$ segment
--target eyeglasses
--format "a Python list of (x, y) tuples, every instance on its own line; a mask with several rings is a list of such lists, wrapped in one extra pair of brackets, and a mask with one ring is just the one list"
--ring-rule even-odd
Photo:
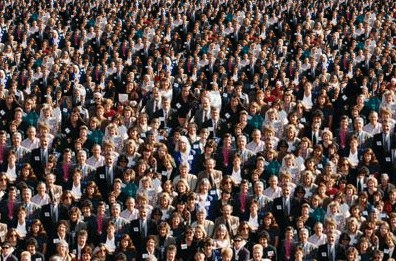
[(241, 242), (241, 239), (234, 239), (234, 242)]

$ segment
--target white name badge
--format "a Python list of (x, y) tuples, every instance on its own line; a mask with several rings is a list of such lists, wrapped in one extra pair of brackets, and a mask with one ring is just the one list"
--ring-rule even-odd
[(320, 253), (322, 254), (322, 257), (327, 257), (327, 253), (325, 252)]
[(100, 179), (104, 179), (105, 177), (105, 175), (103, 174), (101, 174), (99, 175)]
[(50, 217), (50, 213), (48, 212), (46, 212), (44, 213), (45, 217)]
[(183, 250), (187, 249), (188, 245), (187, 247), (187, 244), (181, 244), (181, 249)]
[(135, 232), (139, 232), (139, 228), (138, 227), (134, 227), (133, 230)]
[(39, 156), (35, 156), (35, 161), (40, 161), (40, 157)]
[(277, 210), (282, 210), (282, 206), (281, 205), (277, 205)]

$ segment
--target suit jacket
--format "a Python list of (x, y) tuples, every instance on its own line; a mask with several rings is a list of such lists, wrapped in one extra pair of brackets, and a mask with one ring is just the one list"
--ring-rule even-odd
[(221, 217), (218, 217), (215, 221), (214, 230), (215, 232), (218, 227), (218, 226), (222, 224), (226, 226), (229, 231), (228, 231), (231, 237), (234, 237), (237, 233), (239, 225), (239, 218), (235, 216), (231, 216), (229, 220), (230, 224), (228, 225), (231, 227), (227, 227), (228, 226), (226, 220), (222, 215)]
[(198, 173), (198, 177), (197, 184), (199, 184), (202, 179), (205, 178), (209, 179), (210, 183), (211, 183), (212, 189), (220, 189), (220, 183), (222, 179), (222, 172), (218, 170), (214, 170), (211, 174), (205, 170)]
[(52, 211), (51, 203), (43, 206), (42, 206), (40, 214), (40, 219), (43, 224), (46, 231), (49, 235), (54, 234), (56, 230), (56, 225), (57, 221), (61, 220), (67, 220), (69, 219), (69, 215), (67, 207), (63, 205), (59, 204), (58, 205), (58, 217), (56, 221)]
[(316, 254), (317, 246), (309, 242), (303, 244), (299, 242), (297, 243), (295, 248), (297, 248), (299, 246), (303, 248), (304, 250), (304, 260), (313, 260), (316, 256)]
[[(317, 261), (329, 261), (328, 250), (328, 244), (324, 244), (319, 246), (317, 251), (316, 258)], [(346, 259), (345, 250), (338, 244), (336, 244), (335, 247), (335, 260), (344, 260)]]
[(93, 167), (87, 164), (81, 165), (77, 164), (73, 166), (73, 170), (78, 168), (79, 169), (82, 171), (82, 180), (86, 181), (90, 181), (95, 179), (96, 168)]
[(153, 98), (149, 99), (146, 103), (145, 110), (149, 117), (152, 118), (154, 114), (154, 113), (158, 111), (161, 105), (161, 100), (158, 100), (157, 103), (157, 107), (158, 108), (154, 109), (154, 102), (155, 102)]
[(126, 233), (129, 227), (128, 228), (129, 221), (126, 219), (122, 217), (118, 217), (118, 218), (111, 217), (110, 220), (110, 221), (114, 222), (114, 223), (116, 227), (116, 234), (122, 235), (122, 234)]
[[(130, 222), (129, 229), (129, 234), (137, 250), (137, 252), (141, 252), (145, 247), (145, 243), (146, 237), (143, 237), (141, 233), (141, 228), (140, 224), (141, 220), (140, 218), (133, 220)], [(147, 235), (157, 235), (157, 227), (154, 221), (147, 219)]]
[(283, 197), (279, 197), (274, 199), (272, 206), (272, 212), (277, 222), (282, 234), (286, 227), (294, 224), (295, 220), (295, 218), (299, 215), (300, 211), (299, 206), (300, 208), (300, 206), (299, 202), (295, 199), (296, 198), (290, 197), (290, 215), (287, 215), (284, 208), (283, 203)]
[(222, 137), (224, 133), (225, 125), (226, 124), (224, 119), (220, 119), (218, 120), (216, 128), (213, 128), (216, 126), (214, 126), (215, 124), (213, 119), (209, 119), (202, 124), (202, 128), (207, 128), (209, 131), (209, 137), (210, 139)]
[(163, 116), (165, 116), (164, 108), (160, 109), (156, 112), (155, 112), (153, 117), (155, 118), (159, 118), (159, 119), (161, 123), (160, 125), (160, 129), (169, 128), (174, 128), (177, 126), (178, 122), (177, 112), (175, 109), (171, 109), (169, 110), (167, 119)]
[(210, 117), (210, 112), (206, 112), (207, 116), (206, 115), (207, 119), (204, 121), (203, 120), (204, 110), (201, 108), (197, 109), (194, 115), (194, 121), (197, 125), (198, 126), (198, 130), (200, 130), (203, 126), (204, 122), (206, 122), (206, 120), (208, 120), (211, 116)]
[(278, 260), (277, 257), (277, 251), (275, 247), (271, 245), (267, 245), (267, 247), (263, 248), (263, 257), (271, 260)]
[[(392, 154), (391, 152), (387, 152), (385, 146), (383, 139), (383, 133), (380, 133), (373, 136), (372, 148), (376, 156), (380, 163), (382, 172), (388, 173), (392, 173), (393, 164), (392, 163)], [(396, 134), (392, 133), (390, 133), (390, 147), (391, 151), (395, 151), (393, 150), (396, 149)], [(396, 181), (393, 178), (392, 181)], [(395, 175), (391, 175), (392, 177)]]
[[(45, 166), (44, 164), (43, 166), (41, 152), (41, 147), (34, 149), (31, 151), (30, 158), (30, 163), (34, 171), (34, 172), (38, 178), (39, 179), (43, 179), (43, 175)], [(48, 148), (48, 156), (53, 153), (53, 150)]]
[[(212, 237), (214, 230), (214, 222), (210, 220), (204, 220), (204, 222), (203, 226), (205, 230), (208, 237)], [(194, 228), (198, 225), (197, 221), (196, 221), (191, 224), (192, 228)]]
[[(96, 175), (95, 180), (98, 185), (99, 190), (104, 198), (107, 198), (108, 194), (112, 191), (112, 185), (114, 184), (110, 184), (107, 182), (106, 169), (106, 165), (103, 166), (99, 167), (98, 167), (96, 171)], [(123, 173), (121, 168), (117, 166), (113, 166), (112, 168), (113, 174), (113, 181), (114, 183), (114, 179), (118, 178), (122, 179)]]
[(234, 260), (243, 261), (248, 261), (250, 258), (250, 252), (247, 248), (243, 247), (241, 247), (243, 248), (238, 251), (238, 254), (236, 254), (236, 251), (234, 247), (233, 250), (233, 254)]
[(17, 158), (17, 164), (22, 164), (26, 162), (28, 162), (30, 154), (31, 151), (28, 148), (21, 146), (20, 145), (18, 149), (13, 146), (7, 149), (7, 156), (8, 152), (12, 150), (16, 152)]

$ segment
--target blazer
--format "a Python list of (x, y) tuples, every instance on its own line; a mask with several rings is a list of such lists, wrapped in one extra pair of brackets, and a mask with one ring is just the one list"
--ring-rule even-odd
[[(54, 234), (56, 230), (56, 221), (51, 210), (51, 203), (42, 206), (40, 214), (40, 219), (46, 231), (49, 235)], [(58, 216), (57, 220), (67, 220), (69, 219), (69, 215), (67, 207), (63, 205), (59, 204), (58, 205)]]
[(231, 249), (233, 250), (233, 256), (235, 260), (242, 261), (248, 261), (250, 258), (250, 252), (247, 248), (243, 247), (238, 251), (238, 254), (236, 254), (236, 252), (235, 248)]
[[(30, 163), (33, 169), (35, 174), (37, 175), (38, 179), (43, 179), (44, 170), (45, 166), (42, 163), (41, 151), (41, 147), (35, 149), (33, 149), (30, 154)], [(48, 148), (48, 155), (49, 155), (53, 153), (53, 149)]]
[[(239, 218), (235, 216), (230, 216), (230, 225), (229, 232), (231, 237), (235, 236), (237, 233), (239, 225)], [(215, 220), (214, 231), (222, 224), (227, 226), (227, 225), (226, 221), (224, 217), (219, 217)]]
[[(144, 248), (145, 250), (146, 238), (141, 236), (141, 232), (140, 223), (141, 219), (139, 218), (134, 220), (133, 219), (130, 223), (129, 228), (129, 234), (137, 250), (137, 252), (142, 252)], [(147, 219), (147, 235), (157, 235), (157, 227), (155, 222), (150, 219)]]
[(313, 260), (316, 256), (316, 254), (317, 246), (309, 242), (303, 244), (299, 242), (297, 243), (295, 248), (297, 248), (299, 246), (303, 248), (304, 250), (304, 260)]
[(220, 183), (222, 179), (222, 172), (218, 170), (214, 170), (211, 174), (206, 171), (202, 171), (198, 173), (198, 177), (197, 182), (198, 185), (203, 178), (208, 178), (211, 184), (212, 188), (213, 189), (220, 188)]
[[(111, 190), (112, 192), (112, 185), (114, 184), (108, 184), (106, 174), (106, 164), (102, 166), (97, 168), (95, 177), (95, 181), (98, 186), (99, 190), (104, 198), (108, 198), (107, 197)], [(115, 180), (114, 179), (118, 178), (122, 179), (123, 175), (122, 173), (123, 173), (121, 168), (117, 166), (113, 166), (112, 168), (113, 174), (113, 181)]]
[[(393, 164), (392, 163), (392, 156), (391, 152), (387, 152), (383, 141), (383, 133), (380, 133), (373, 136), (372, 148), (376, 156), (379, 161), (381, 167), (381, 171), (387, 173), (392, 173)], [(390, 133), (390, 148), (392, 152), (396, 147), (396, 134), (394, 133)]]
[(168, 113), (168, 117), (169, 118), (165, 119), (165, 112), (163, 108), (155, 112), (154, 111), (153, 117), (155, 118), (159, 118), (160, 122), (160, 129), (169, 128), (175, 128), (178, 124), (178, 119), (177, 112), (176, 110), (171, 108)]
[(272, 212), (277, 222), (282, 234), (286, 227), (294, 224), (295, 218), (299, 215), (300, 211), (299, 207), (300, 205), (298, 201), (294, 198), (290, 196), (290, 214), (288, 217), (285, 213), (285, 210), (283, 204), (283, 196), (276, 198), (273, 201), (272, 208)]
[[(324, 245), (320, 245), (317, 250), (316, 259), (318, 261), (329, 261), (328, 252), (328, 244), (322, 244)], [(335, 247), (335, 260), (345, 260), (346, 258), (345, 250), (338, 244), (336, 244)]]
[[(208, 237), (212, 237), (214, 230), (214, 222), (210, 220), (204, 220), (204, 222), (203, 226), (205, 230)], [(198, 224), (197, 221), (194, 221), (191, 225), (192, 229), (193, 228), (197, 227)]]

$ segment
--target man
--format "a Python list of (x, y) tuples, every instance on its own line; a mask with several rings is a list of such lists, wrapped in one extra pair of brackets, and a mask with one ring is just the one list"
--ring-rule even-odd
[(229, 204), (227, 204), (222, 207), (222, 216), (217, 218), (215, 221), (214, 230), (215, 232), (221, 224), (225, 225), (231, 237), (236, 235), (238, 230), (239, 224), (239, 218), (231, 215), (233, 211), (233, 207)]
[(207, 215), (207, 212), (205, 208), (199, 208), (196, 212), (196, 221), (194, 221), (191, 225), (191, 227), (195, 229), (195, 228), (197, 225), (201, 225), (205, 230), (206, 233), (208, 237), (212, 237), (214, 230), (214, 222), (210, 220), (206, 219)]
[(128, 220), (120, 216), (121, 210), (121, 205), (118, 203), (113, 203), (111, 207), (111, 215), (110, 219), (113, 223), (114, 222), (116, 230), (116, 234), (121, 236), (124, 232), (126, 232), (127, 225), (129, 224)]
[(74, 167), (80, 169), (82, 176), (82, 180), (86, 181), (93, 180), (95, 176), (95, 168), (87, 164), (87, 152), (84, 150), (79, 150), (77, 154), (77, 163)]
[(40, 206), (36, 204), (31, 201), (32, 195), (32, 190), (28, 187), (23, 187), (22, 190), (22, 200), (21, 205), (25, 207), (27, 212), (27, 216), (26, 218), (31, 221), (39, 217), (40, 208), (42, 208)]
[(299, 212), (299, 204), (297, 200), (291, 196), (291, 188), (285, 183), (282, 187), (282, 196), (274, 199), (272, 207), (272, 212), (279, 226), (282, 235), (285, 228), (292, 225)]
[(352, 135), (356, 136), (358, 139), (358, 144), (359, 152), (361, 152), (363, 151), (371, 145), (371, 141), (372, 135), (365, 131), (364, 132), (363, 126), (364, 128), (364, 122), (363, 118), (359, 117), (356, 117), (354, 120), (354, 131)]
[(101, 166), (102, 167), (97, 168), (96, 175), (96, 184), (98, 184), (99, 191), (100, 191), (102, 195), (108, 195), (112, 188), (115, 179), (118, 178), (122, 179), (123, 176), (122, 171), (120, 167), (114, 165), (114, 156), (111, 152), (107, 152), (105, 155), (105, 165)]
[(44, 135), (40, 137), (40, 147), (36, 149), (33, 149), (30, 155), (30, 163), (38, 179), (43, 179), (44, 169), (48, 160), (49, 155), (53, 152), (52, 151), (49, 147), (49, 137), (48, 135)]
[(248, 249), (244, 247), (244, 245), (242, 242), (242, 238), (240, 235), (236, 235), (233, 241), (233, 249), (232, 247), (234, 259), (240, 261), (248, 261), (250, 258), (250, 253)]
[[(392, 154), (396, 148), (396, 135), (393, 133), (391, 133), (391, 125), (389, 121), (384, 121), (382, 124), (382, 133), (374, 135), (373, 139), (372, 148), (376, 156), (379, 161), (381, 167), (381, 171), (385, 173), (393, 173), (392, 155), (394, 157)], [(396, 180), (393, 174), (391, 178), (392, 183)], [(393, 162), (395, 161), (393, 158)]]
[(53, 196), (50, 196), (51, 200), (52, 201), (48, 204), (42, 206), (40, 214), (40, 219), (44, 227), (46, 232), (49, 234), (53, 234), (56, 230), (56, 224), (61, 220), (68, 220), (69, 218), (68, 209), (65, 205), (61, 204), (59, 204), (59, 199)]
[(157, 234), (155, 222), (148, 218), (148, 210), (146, 207), (142, 206), (139, 209), (139, 218), (131, 221), (130, 223), (129, 234), (138, 252), (141, 252), (145, 247), (145, 241), (148, 235), (155, 235)]
[(246, 148), (256, 153), (261, 152), (259, 151), (264, 151), (265, 147), (265, 142), (260, 138), (262, 138), (261, 131), (258, 129), (254, 129), (252, 132), (251, 137), (252, 135), (252, 141), (247, 144)]
[(197, 125), (199, 131), (203, 126), (203, 125), (206, 121), (210, 119), (211, 111), (210, 102), (210, 98), (206, 96), (203, 96), (201, 99), (201, 104), (200, 108), (196, 111), (194, 117), (194, 121)]
[(22, 139), (22, 135), (20, 132), (16, 132), (12, 134), (12, 143), (11, 147), (9, 147), (8, 151), (14, 151), (16, 156), (16, 163), (18, 168), (22, 166), (23, 163), (27, 162), (29, 158), (30, 150), (27, 148), (21, 145)]
[(234, 195), (233, 201), (233, 205), (235, 209), (235, 215), (239, 217), (241, 219), (248, 218), (249, 208), (249, 204), (252, 198), (252, 196), (249, 192), (249, 181), (245, 179), (243, 179), (240, 184), (240, 192)]
[(160, 124), (160, 129), (171, 129), (176, 127), (177, 125), (177, 113), (175, 109), (171, 108), (171, 103), (170, 99), (166, 98), (162, 98), (162, 108), (153, 113), (153, 118), (159, 118), (161, 123)]
[(49, 196), (52, 197), (58, 201), (59, 201), (63, 192), (63, 190), (62, 186), (58, 185), (55, 184), (56, 180), (56, 178), (55, 174), (50, 173), (45, 177), (47, 190)]
[(211, 111), (211, 118), (202, 123), (202, 128), (207, 128), (209, 131), (209, 138), (211, 139), (215, 139), (221, 137), (222, 137), (224, 128), (225, 122), (224, 120), (220, 118), (220, 113), (218, 109), (216, 108), (212, 108)]
[(309, 242), (308, 241), (309, 233), (308, 229), (304, 228), (301, 228), (298, 233), (299, 237), (299, 242), (298, 242), (296, 247), (300, 246), (304, 251), (304, 260), (312, 260), (315, 258), (316, 252), (317, 247), (313, 244)]
[(255, 157), (255, 153), (252, 151), (246, 148), (247, 143), (247, 139), (246, 136), (242, 135), (239, 135), (237, 138), (237, 146), (236, 153), (237, 153), (242, 156), (241, 157), (242, 162), (241, 165), (245, 167), (252, 165), (254, 165), (253, 164)]
[(8, 242), (4, 242), (1, 249), (1, 257), (0, 259), (6, 261), (18, 261), (18, 259), (14, 254), (13, 256), (11, 246)]
[(220, 189), (220, 183), (222, 179), (222, 172), (218, 170), (215, 169), (216, 163), (216, 161), (212, 158), (207, 158), (205, 162), (205, 170), (198, 173), (197, 185), (198, 184), (200, 184), (201, 180), (205, 178), (209, 180), (213, 190)]
[(319, 246), (317, 251), (316, 258), (317, 261), (328, 261), (345, 260), (346, 258), (344, 249), (340, 245), (336, 243), (336, 235), (334, 232), (330, 231), (327, 235), (327, 243)]

